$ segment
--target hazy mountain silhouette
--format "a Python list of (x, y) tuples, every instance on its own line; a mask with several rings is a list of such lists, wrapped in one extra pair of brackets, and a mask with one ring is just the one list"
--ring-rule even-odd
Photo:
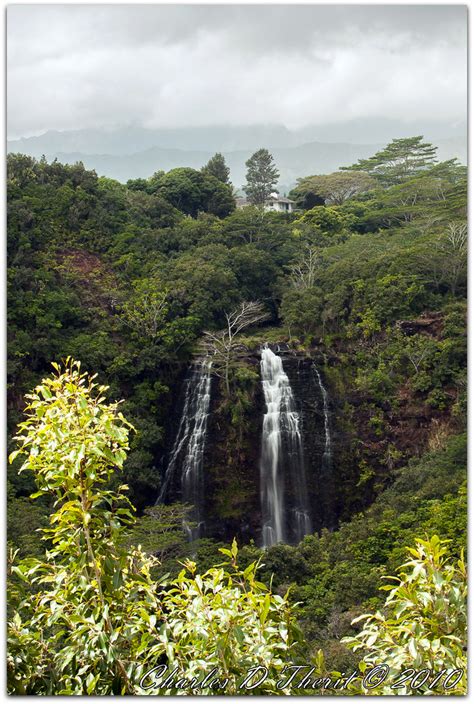
[(8, 151), (29, 154), (39, 158), (44, 154), (48, 160), (56, 159), (66, 163), (83, 162), (87, 168), (94, 168), (98, 173), (123, 181), (138, 177), (147, 177), (157, 170), (167, 170), (180, 166), (199, 168), (217, 151), (223, 152), (230, 168), (232, 181), (239, 188), (245, 181), (245, 160), (258, 148), (266, 146), (273, 154), (281, 175), (281, 188), (288, 188), (301, 176), (318, 173), (327, 173), (371, 155), (394, 138), (423, 134), (425, 138), (439, 147), (438, 158), (442, 160), (456, 156), (465, 163), (467, 159), (466, 125), (462, 123), (456, 125), (433, 121), (429, 123), (405, 122), (381, 118), (382, 119), (357, 120), (293, 130), (280, 125), (226, 126), (150, 129), (132, 126), (103, 129), (88, 129), (69, 131), (49, 131), (41, 135), (7, 142)]

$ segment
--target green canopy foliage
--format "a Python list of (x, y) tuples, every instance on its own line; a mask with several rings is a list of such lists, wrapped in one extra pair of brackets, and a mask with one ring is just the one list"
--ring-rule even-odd
[(364, 651), (364, 664), (374, 666), (383, 663), (386, 667), (388, 681), (370, 690), (370, 694), (435, 694), (443, 692), (460, 695), (467, 694), (467, 598), (466, 569), (463, 555), (453, 564), (448, 562), (446, 543), (435, 534), (428, 540), (417, 539), (416, 547), (409, 549), (410, 559), (398, 569), (400, 577), (385, 577), (397, 581), (396, 585), (386, 585), (380, 588), (390, 592), (385, 602), (385, 613), (378, 611), (372, 615), (362, 614), (353, 623), (362, 623), (362, 630), (354, 637), (347, 637), (342, 640), (355, 651)]
[(357, 195), (371, 190), (377, 187), (377, 181), (364, 171), (358, 171), (345, 172), (341, 171), (330, 174), (310, 176), (298, 179), (297, 185), (290, 193), (290, 198), (294, 199), (298, 207), (306, 210), (318, 205), (341, 205), (346, 201)]
[(349, 167), (342, 167), (343, 170), (367, 172), (383, 185), (388, 186), (403, 182), (416, 175), (421, 171), (433, 165), (436, 160), (436, 154), (437, 148), (427, 142), (423, 142), (423, 136), (395, 139), (383, 149), (368, 159), (361, 159), (355, 164)]
[(235, 208), (235, 201), (230, 187), (207, 171), (197, 171), (193, 169), (183, 167), (174, 169), (159, 177), (154, 184), (154, 192), (161, 196), (179, 210), (194, 217), (201, 211), (213, 214), (219, 217), (224, 217), (230, 214)]
[(212, 176), (216, 178), (220, 181), (225, 184), (230, 184), (230, 178), (229, 180), (230, 170), (226, 164), (224, 156), (218, 152), (212, 157), (202, 169), (203, 172)]

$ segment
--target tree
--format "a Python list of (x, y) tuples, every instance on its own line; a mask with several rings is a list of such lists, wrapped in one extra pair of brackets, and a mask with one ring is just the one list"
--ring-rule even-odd
[(156, 276), (145, 278), (133, 282), (133, 291), (125, 301), (118, 306), (118, 310), (121, 320), (132, 332), (131, 340), (138, 341), (142, 348), (148, 345), (160, 349), (160, 354), (172, 350), (174, 354), (178, 352), (182, 346), (190, 343), (194, 338), (200, 323), (194, 315), (183, 315), (181, 303), (174, 300), (169, 289), (165, 288), (161, 280)]
[(348, 217), (339, 208), (332, 206), (317, 206), (305, 212), (295, 223), (295, 227), (298, 228), (302, 225), (308, 225), (306, 234), (312, 232), (317, 239), (318, 245), (326, 239), (320, 236), (328, 235), (329, 242), (333, 242), (336, 235), (342, 234), (348, 223)]
[(165, 174), (159, 174), (154, 187), (154, 191), (163, 197), (176, 208), (186, 214), (196, 217), (199, 212), (207, 212), (220, 217), (227, 217), (235, 208), (235, 202), (231, 187), (208, 173), (189, 168), (182, 167), (173, 169)]
[(455, 296), (459, 285), (459, 281), (462, 275), (466, 273), (467, 265), (467, 256), (468, 230), (466, 222), (449, 222), (447, 228), (447, 230), (441, 241), (437, 243), (437, 249), (441, 256), (442, 260), (443, 272), (449, 284), (452, 295)]
[[(363, 621), (362, 630), (357, 636), (343, 638), (342, 642), (350, 646), (354, 651), (364, 650), (364, 667), (385, 664), (390, 670), (382, 685), (369, 691), (373, 694), (436, 694), (445, 693), (461, 695), (466, 693), (467, 657), (467, 597), (466, 568), (462, 554), (455, 564), (450, 564), (446, 557), (448, 541), (442, 541), (435, 535), (428, 540), (417, 539), (415, 548), (408, 548), (411, 559), (399, 568), (400, 577), (387, 577), (397, 581), (397, 586), (389, 585), (380, 588), (390, 592), (386, 600), (384, 612), (379, 611), (371, 615), (364, 614), (352, 622), (357, 623)], [(401, 685), (395, 689), (391, 688), (397, 679)], [(401, 674), (405, 669), (407, 677), (402, 678)]]
[(468, 230), (466, 221), (451, 221), (444, 225), (442, 232), (434, 241), (430, 241), (425, 249), (420, 250), (417, 254), (417, 264), (428, 282), (435, 284), (436, 288), (440, 290), (448, 288), (454, 297), (457, 293), (460, 285), (466, 286)]
[(7, 156), (7, 179), (9, 188), (13, 187), (24, 188), (29, 184), (36, 182), (38, 179), (38, 161), (32, 157), (26, 155), (10, 153)]
[(426, 170), (425, 176), (438, 180), (442, 183), (456, 184), (461, 182), (467, 178), (467, 166), (461, 164), (457, 158), (453, 158), (442, 162), (437, 162)]
[[(288, 334), (291, 339), (292, 331), (305, 336), (305, 337), (314, 335), (321, 328), (322, 316), (324, 305), (324, 295), (322, 290), (316, 286), (307, 287), (303, 280), (299, 279), (299, 274), (298, 279), (294, 281), (292, 287), (285, 291), (281, 301), (280, 312), (281, 317), (288, 329)], [(312, 272), (308, 271), (303, 274), (304, 279), (309, 280)]]
[(320, 264), (320, 256), (317, 248), (307, 245), (300, 259), (289, 267), (290, 275), (290, 282), (292, 287), (296, 289), (305, 289), (313, 287), (316, 282), (316, 274)]
[(230, 249), (231, 258), (231, 267), (237, 277), (242, 298), (246, 300), (254, 300), (260, 297), (267, 299), (271, 298), (274, 292), (274, 283), (277, 275), (278, 269), (273, 260), (267, 253), (254, 244), (244, 244)]
[(127, 189), (133, 191), (148, 192), (149, 182), (146, 178), (137, 178), (135, 179), (131, 179), (127, 180), (126, 185)]
[[(26, 456), (20, 471), (33, 471), (38, 491), (32, 498), (50, 493), (56, 501), (48, 528), (41, 531), (51, 546), (42, 559), (29, 558), (11, 565), (10, 595), (13, 615), (8, 625), (8, 692), (14, 694), (51, 695), (120, 695), (188, 693), (211, 694), (220, 693), (210, 682), (218, 666), (227, 694), (237, 693), (250, 667), (268, 668), (268, 678), (252, 692), (289, 694), (288, 689), (278, 690), (275, 685), (286, 658), (291, 659), (297, 635), (294, 612), (286, 597), (275, 596), (255, 578), (258, 566), (255, 562), (242, 571), (238, 566), (235, 539), (231, 550), (220, 549), (230, 560), (200, 576), (189, 560), (176, 580), (158, 585), (149, 573), (158, 563), (139, 548), (126, 546), (127, 529), (134, 523), (132, 508), (124, 493), (126, 486), (110, 489), (112, 476), (123, 467), (128, 448), (128, 435), (132, 428), (114, 403), (106, 404), (104, 395), (107, 387), (97, 385), (89, 375), (80, 372), (80, 364), (68, 358), (63, 370), (55, 364), (56, 375), (43, 381), (28, 398), (27, 415), (16, 438), (20, 448), (10, 456)], [(157, 671), (163, 667), (170, 673), (176, 666), (186, 678), (181, 687), (156, 681)], [(198, 675), (210, 683), (200, 689), (189, 680)]]
[(122, 307), (121, 315), (122, 319), (126, 325), (135, 331), (141, 336), (148, 338), (154, 343), (158, 340), (166, 324), (169, 311), (169, 295), (167, 290), (163, 288), (160, 281), (156, 279), (142, 279), (136, 283), (134, 294)]
[(267, 149), (262, 148), (256, 152), (246, 161), (247, 171), (247, 182), (244, 190), (252, 204), (262, 207), (267, 199), (274, 190), (279, 178), (279, 173), (276, 167), (272, 156)]
[(319, 205), (340, 205), (356, 195), (369, 191), (377, 186), (377, 182), (368, 173), (361, 171), (343, 172), (341, 171), (326, 175), (316, 175), (298, 179), (298, 185), (291, 191), (290, 196), (296, 200), (298, 206), (307, 209)]
[(157, 617), (161, 610), (149, 573), (152, 562), (138, 548), (127, 552), (118, 547), (119, 538), (132, 517), (131, 506), (123, 493), (124, 486), (113, 492), (106, 488), (114, 472), (122, 468), (126, 455), (130, 425), (121, 414), (117, 403), (106, 404), (103, 397), (106, 387), (95, 384), (93, 378), (81, 373), (79, 363), (67, 360), (64, 372), (55, 364), (56, 376), (46, 379), (28, 397), (27, 416), (16, 439), (21, 448), (11, 455), (27, 454), (21, 469), (33, 471), (38, 489), (34, 497), (52, 493), (56, 500), (56, 509), (50, 518), (50, 527), (43, 531), (53, 546), (44, 559), (29, 559), (12, 566), (12, 571), (19, 579), (17, 609), (9, 626), (9, 691), (22, 694), (50, 694), (133, 693), (135, 689), (131, 676), (131, 654), (135, 652), (138, 660), (146, 658), (153, 631), (153, 622), (143, 619), (144, 606)]
[(260, 302), (251, 301), (242, 303), (239, 307), (230, 313), (225, 313), (226, 328), (218, 332), (205, 331), (201, 346), (202, 350), (213, 358), (213, 372), (224, 380), (226, 393), (230, 397), (230, 372), (233, 359), (239, 345), (238, 336), (244, 329), (268, 319), (269, 316)]
[[(211, 568), (201, 576), (196, 573), (196, 563), (187, 560), (184, 564), (185, 568), (167, 590), (164, 601), (167, 624), (166, 634), (171, 645), (167, 674), (176, 667), (189, 680), (195, 677), (202, 682), (207, 674), (214, 672), (217, 683), (208, 682), (207, 687), (184, 686), (184, 692), (202, 695), (211, 694), (241, 694), (246, 692), (245, 686), (251, 687), (252, 694), (291, 694), (290, 687), (277, 688), (277, 683), (288, 660), (296, 655), (295, 648), (299, 635), (295, 621), (293, 608), (289, 605), (288, 592), (282, 597), (272, 596), (267, 588), (255, 578), (260, 562), (253, 562), (243, 570), (239, 569), (237, 544), (234, 539), (231, 549), (222, 548), (218, 550), (230, 559), (230, 563)], [(157, 685), (153, 686), (153, 677), (149, 677), (143, 684), (154, 694), (173, 694), (180, 693), (172, 685), (161, 689)]]
[(189, 250), (173, 260), (168, 270), (167, 279), (176, 301), (189, 316), (196, 317), (199, 321), (201, 329), (213, 326), (218, 327), (225, 321), (223, 313), (226, 309), (232, 309), (240, 299), (239, 285), (236, 277), (230, 266), (230, 251), (221, 245), (206, 245)]
[(231, 214), (235, 209), (236, 205), (234, 193), (232, 188), (229, 184), (224, 184), (218, 179), (211, 175), (206, 175), (205, 181), (203, 185), (204, 199), (204, 211), (220, 218), (224, 218)]
[(361, 159), (355, 164), (349, 167), (341, 167), (345, 171), (363, 171), (372, 176), (384, 186), (388, 186), (403, 182), (415, 176), (421, 171), (428, 169), (435, 163), (437, 147), (423, 141), (422, 135), (409, 138), (395, 139), (383, 149), (368, 159)]
[(202, 169), (202, 172), (212, 176), (216, 178), (224, 184), (229, 185), (230, 183), (229, 174), (230, 176), (230, 170), (227, 166), (224, 156), (218, 152), (212, 157)]
[(361, 331), (365, 338), (371, 338), (373, 334), (382, 330), (385, 325), (403, 317), (408, 317), (414, 313), (420, 311), (426, 292), (423, 284), (417, 275), (401, 274), (388, 274), (370, 279), (359, 279), (352, 282), (353, 292), (351, 319), (355, 327), (351, 334), (356, 330)]
[(437, 348), (436, 342), (427, 336), (418, 334), (408, 336), (402, 336), (401, 343), (402, 348), (401, 352), (413, 367), (415, 375), (419, 375), (423, 362), (432, 360), (436, 352)]
[(137, 519), (126, 541), (127, 546), (140, 545), (146, 553), (159, 559), (161, 566), (160, 573), (168, 571), (164, 567), (164, 563), (169, 563), (173, 558), (178, 559), (189, 553), (189, 542), (184, 527), (184, 521), (189, 527), (191, 523), (189, 516), (192, 506), (180, 503), (175, 503), (167, 505), (161, 503), (146, 509), (142, 516)]

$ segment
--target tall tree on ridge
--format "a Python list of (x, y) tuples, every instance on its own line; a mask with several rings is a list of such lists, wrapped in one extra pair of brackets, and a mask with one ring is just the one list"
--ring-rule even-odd
[(250, 202), (255, 206), (263, 207), (265, 201), (274, 190), (279, 178), (279, 172), (274, 163), (273, 157), (268, 150), (262, 148), (256, 152), (246, 161), (247, 171), (247, 182), (244, 189)]

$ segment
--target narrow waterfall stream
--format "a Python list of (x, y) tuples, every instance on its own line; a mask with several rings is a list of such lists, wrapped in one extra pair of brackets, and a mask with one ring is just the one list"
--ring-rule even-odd
[(321, 376), (316, 366), (313, 363), (313, 370), (317, 378), (323, 401), (324, 424), (325, 430), (325, 447), (322, 459), (322, 469), (327, 470), (331, 468), (332, 462), (332, 454), (331, 439), (329, 419), (328, 396), (327, 391), (322, 382)]
[(161, 503), (165, 500), (172, 485), (179, 472), (181, 493), (181, 501), (190, 504), (194, 507), (190, 516), (194, 525), (192, 528), (188, 523), (184, 526), (190, 540), (194, 540), (201, 536), (204, 526), (203, 509), (203, 490), (204, 486), (203, 465), (207, 425), (209, 413), (211, 384), (211, 361), (205, 359), (197, 362), (191, 366), (185, 379), (184, 404), (180, 422), (166, 471), (162, 488), (157, 503)]
[(311, 525), (303, 448), (299, 417), (288, 377), (283, 368), (282, 359), (266, 346), (261, 352), (261, 377), (266, 409), (263, 419), (260, 467), (260, 485), (262, 520), (262, 547), (269, 547), (279, 542), (298, 541), (306, 534), (311, 532)]

